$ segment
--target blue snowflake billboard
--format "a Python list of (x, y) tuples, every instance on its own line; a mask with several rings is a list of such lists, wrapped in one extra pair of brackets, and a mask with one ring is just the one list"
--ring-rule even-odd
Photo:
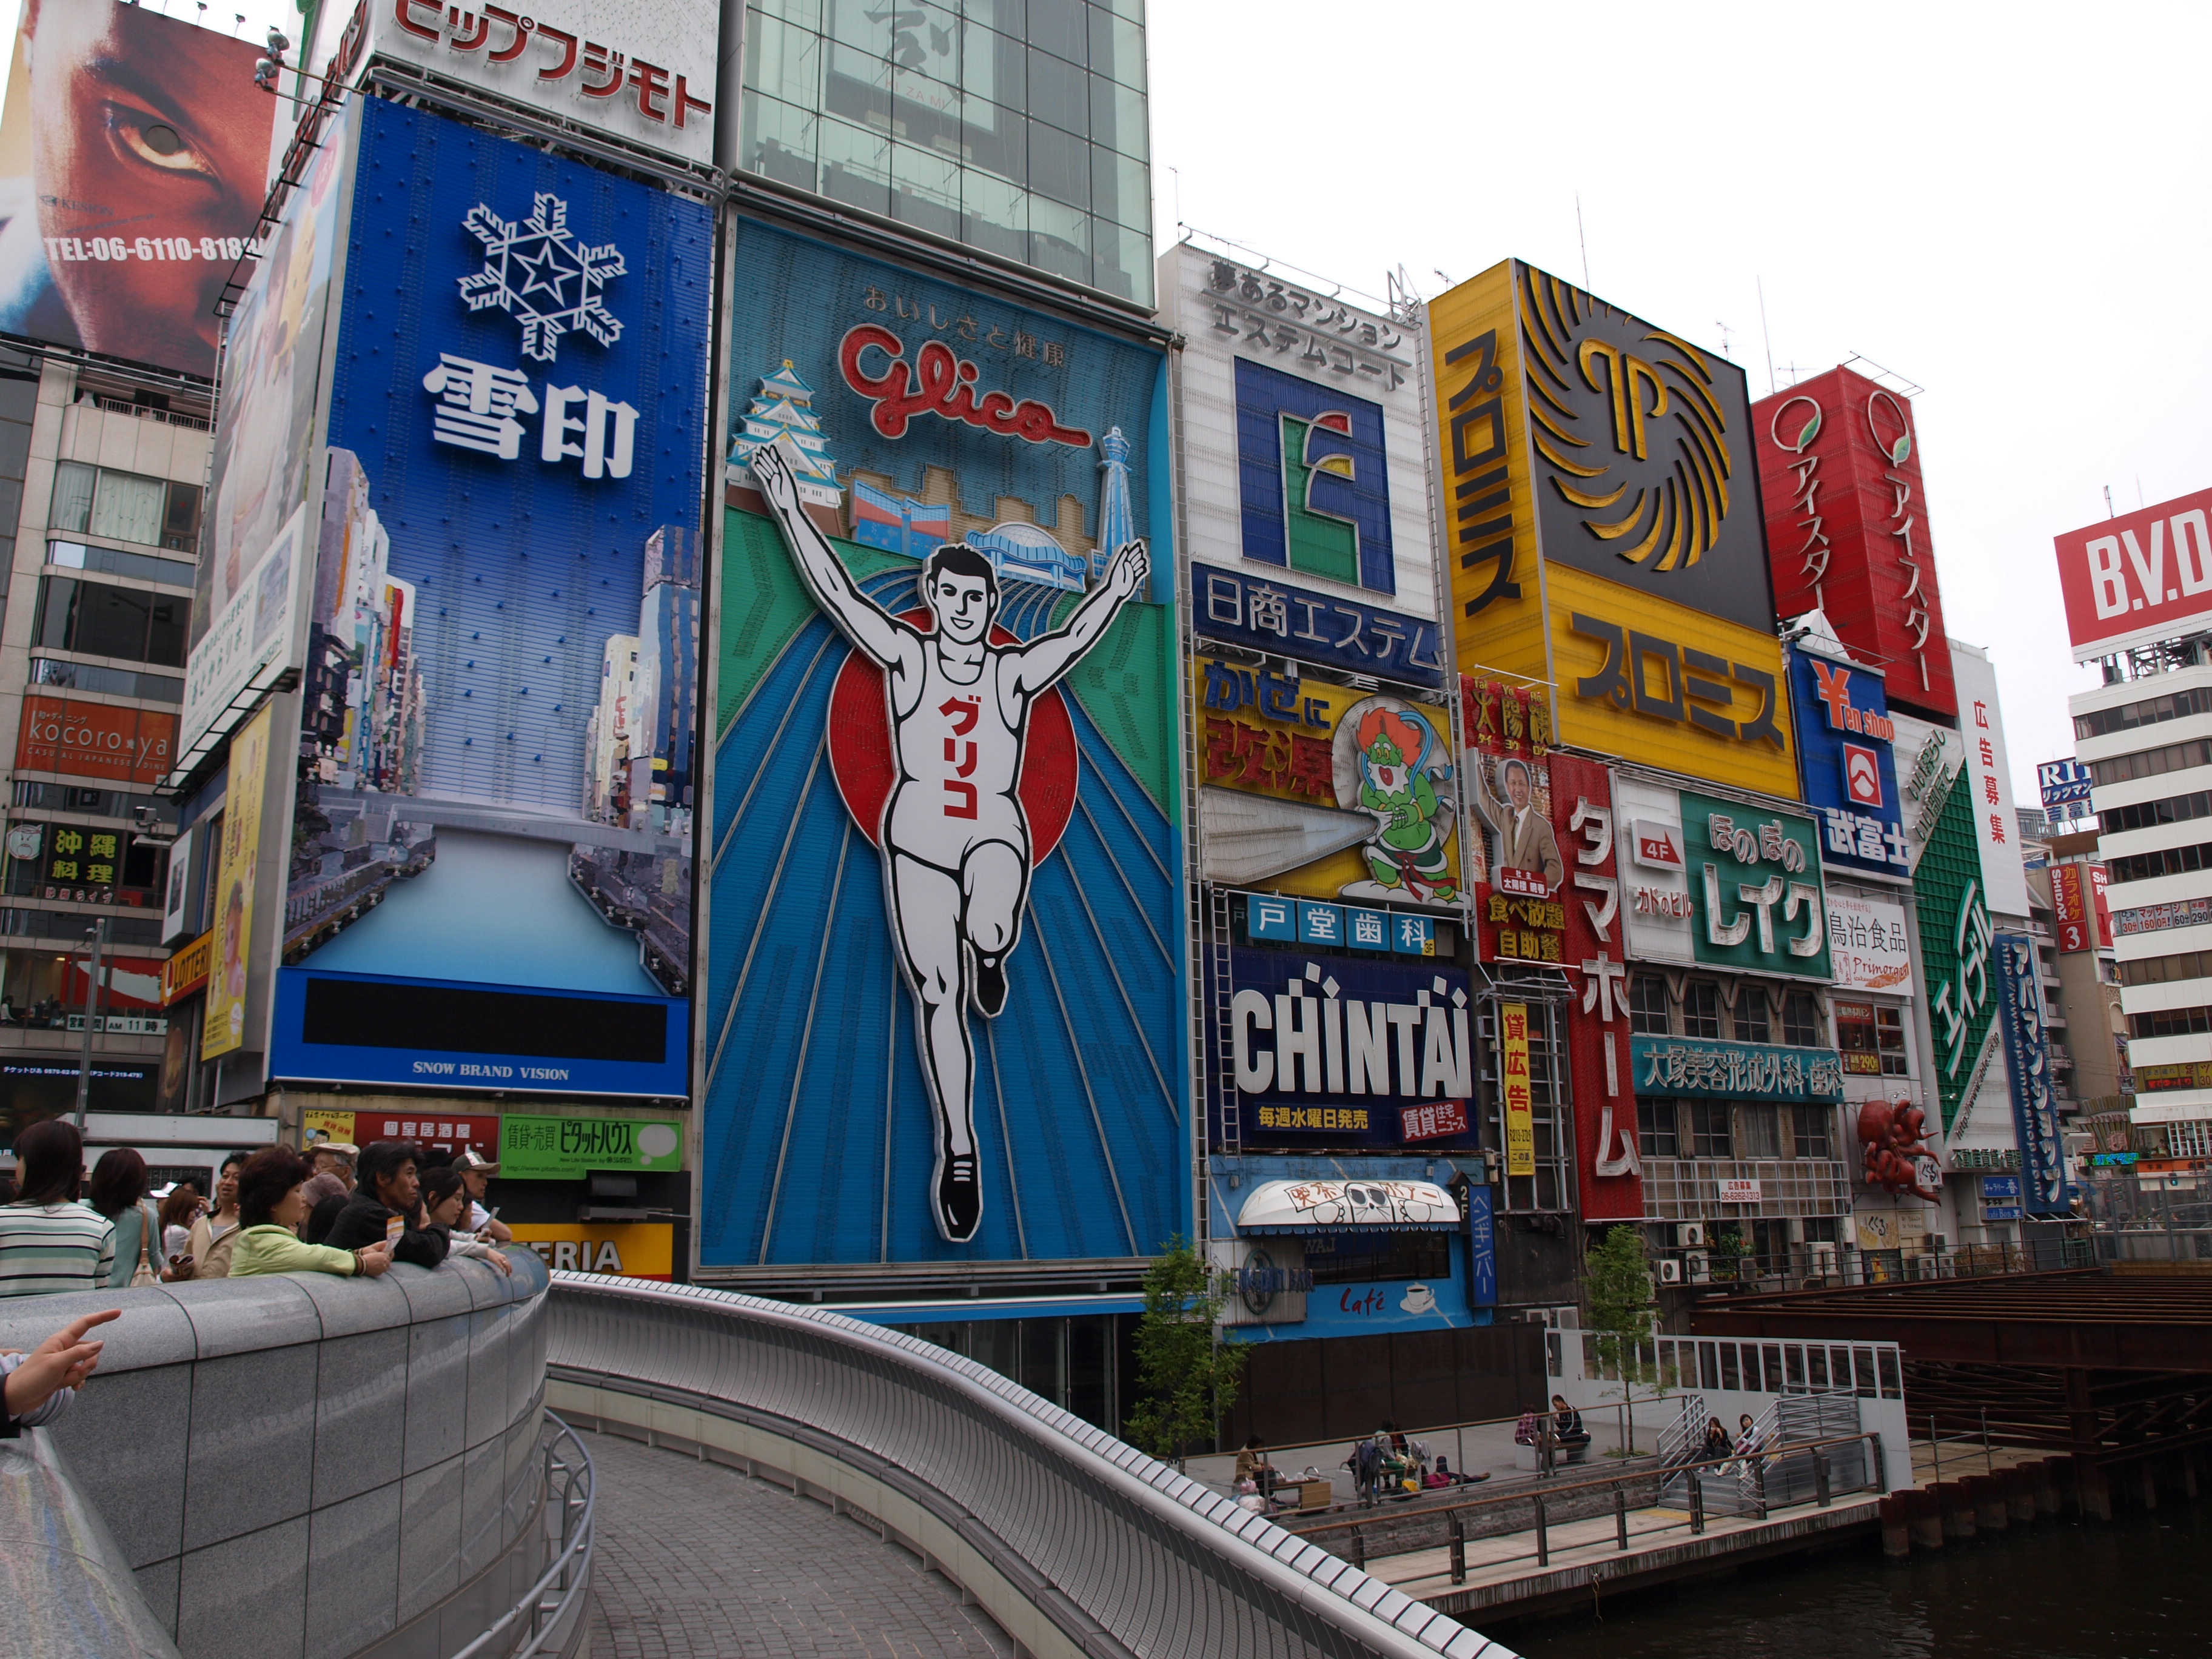
[(344, 245), (303, 671), (303, 726), (270, 1070), (274, 1078), (366, 1084), (680, 1097), (687, 1093), (691, 949), (692, 780), (713, 222), (706, 207), (385, 101), (365, 100)]

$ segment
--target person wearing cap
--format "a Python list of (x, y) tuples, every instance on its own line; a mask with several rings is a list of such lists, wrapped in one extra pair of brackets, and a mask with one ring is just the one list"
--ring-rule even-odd
[(307, 1149), (309, 1160), (314, 1175), (331, 1174), (337, 1177), (349, 1193), (356, 1185), (354, 1168), (358, 1149), (351, 1144), (324, 1141), (315, 1144)]
[(471, 1148), (465, 1148), (455, 1158), (453, 1166), (459, 1173), (470, 1205), (467, 1231), (491, 1243), (502, 1244), (513, 1242), (512, 1231), (483, 1205), (489, 1177), (498, 1172), (500, 1165)]

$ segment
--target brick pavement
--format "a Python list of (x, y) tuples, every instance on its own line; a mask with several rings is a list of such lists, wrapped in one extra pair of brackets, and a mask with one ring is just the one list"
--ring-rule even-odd
[(959, 1606), (957, 1589), (936, 1571), (924, 1571), (915, 1556), (818, 1503), (733, 1470), (610, 1435), (582, 1433), (597, 1473), (594, 1605), (590, 1613), (592, 1659), (707, 1659), (866, 1655), (893, 1659), (1012, 1659), (1013, 1644), (980, 1607)]

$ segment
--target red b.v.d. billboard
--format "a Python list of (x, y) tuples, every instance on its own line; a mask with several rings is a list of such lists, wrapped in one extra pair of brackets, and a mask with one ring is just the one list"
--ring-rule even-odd
[(2061, 534), (2055, 543), (2069, 632), (2076, 662), (2212, 627), (2212, 489), (2207, 489)]

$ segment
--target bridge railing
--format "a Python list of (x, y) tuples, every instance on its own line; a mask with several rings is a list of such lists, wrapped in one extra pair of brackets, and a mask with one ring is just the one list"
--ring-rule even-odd
[(666, 1443), (815, 1495), (913, 1548), (981, 1602), (1027, 1652), (1104, 1658), (1264, 1654), (1513, 1659), (1508, 1650), (981, 1366), (927, 1342), (833, 1313), (714, 1290), (562, 1273), (554, 1274), (546, 1399), (569, 1421)]

